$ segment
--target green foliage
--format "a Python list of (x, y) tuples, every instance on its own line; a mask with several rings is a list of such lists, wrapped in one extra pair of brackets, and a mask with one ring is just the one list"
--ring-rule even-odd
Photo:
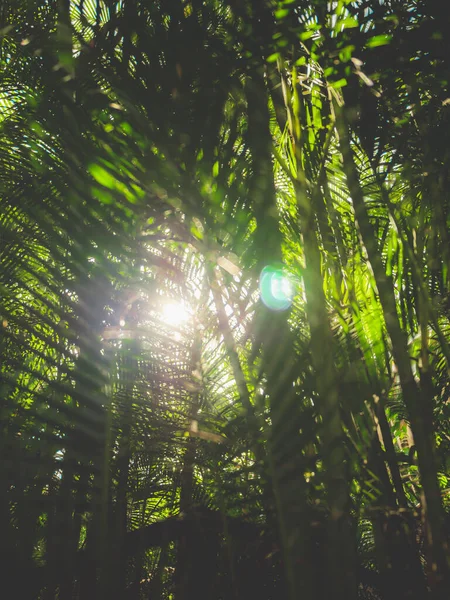
[[(445, 17), (437, 2), (196, 1), (144, 2), (127, 0), (39, 2), (4, 2), (0, 10), (0, 556), (4, 586), (23, 599), (274, 598), (445, 599), (449, 594), (449, 309), (450, 207), (448, 195), (449, 62), (445, 42)], [(272, 312), (258, 299), (262, 268), (277, 264), (296, 289), (283, 311)]]

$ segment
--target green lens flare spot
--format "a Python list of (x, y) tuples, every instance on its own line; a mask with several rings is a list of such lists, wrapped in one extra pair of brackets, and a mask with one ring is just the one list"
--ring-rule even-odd
[(260, 288), (261, 298), (263, 302), (270, 310), (279, 311), (287, 310), (292, 304), (294, 293), (294, 285), (282, 266), (276, 266), (270, 265), (263, 268), (260, 278)]

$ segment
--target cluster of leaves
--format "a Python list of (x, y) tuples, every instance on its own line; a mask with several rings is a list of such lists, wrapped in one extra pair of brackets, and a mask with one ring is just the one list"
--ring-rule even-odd
[[(23, 599), (158, 598), (355, 598), (448, 598), (449, 358), (449, 250), (448, 143), (450, 65), (444, 43), (445, 19), (438, 2), (426, 1), (181, 0), (142, 2), (135, 0), (13, 1), (0, 8), (0, 359), (0, 557), (6, 586)], [(291, 310), (275, 315), (258, 301), (258, 275), (265, 265), (282, 261), (298, 288)], [(174, 325), (163, 307), (186, 311)]]

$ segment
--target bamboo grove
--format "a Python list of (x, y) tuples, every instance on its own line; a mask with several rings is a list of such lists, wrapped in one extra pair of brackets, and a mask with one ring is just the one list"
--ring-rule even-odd
[[(440, 600), (449, 599), (450, 477), (449, 335), (450, 331), (450, 56), (445, 40), (450, 19), (438, 0), (154, 0), (3, 0), (0, 7), (0, 557), (2, 596), (27, 600), (293, 599)], [(296, 290), (289, 310), (270, 310), (260, 299), (259, 274), (269, 265), (281, 266)]]

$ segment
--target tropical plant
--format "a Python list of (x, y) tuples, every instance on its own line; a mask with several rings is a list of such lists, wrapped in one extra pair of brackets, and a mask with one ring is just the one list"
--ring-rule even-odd
[(438, 3), (429, 1), (177, 0), (150, 3), (137, 0), (14, 1), (0, 8), (0, 258), (0, 528), (0, 560), (5, 588), (24, 600), (190, 598), (361, 598), (435, 600), (449, 597), (449, 344), (449, 209), (448, 188), (449, 61), (445, 46), (445, 18)]

